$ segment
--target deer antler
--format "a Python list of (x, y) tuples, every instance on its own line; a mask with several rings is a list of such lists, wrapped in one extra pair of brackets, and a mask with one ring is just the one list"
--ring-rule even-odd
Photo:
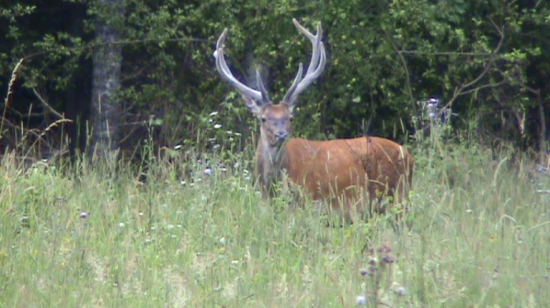
[[(220, 36), (217, 42), (216, 51), (213, 56), (216, 58), (216, 67), (222, 78), (229, 82), (232, 86), (236, 88), (241, 94), (261, 104), (267, 99), (267, 94), (263, 95), (261, 93), (265, 91), (258, 91), (251, 88), (245, 85), (236, 79), (231, 72), (226, 62), (224, 55), (224, 43), (228, 35), (228, 30), (226, 27), (223, 32)], [(262, 84), (261, 90), (263, 90), (263, 86)]]
[[(303, 71), (303, 64), (300, 62), (298, 72), (291, 86), (287, 92), (282, 102), (292, 108), (294, 105), (298, 96), (307, 89), (310, 84), (322, 74), (326, 63), (326, 54), (323, 43), (321, 42), (322, 36), (322, 29), (320, 21), (317, 28), (317, 33), (314, 35), (301, 25), (300, 25), (296, 19), (292, 19), (294, 24), (300, 33), (301, 33), (312, 42), (312, 55), (310, 63), (306, 72), (305, 76), (302, 75)], [(269, 102), (269, 97), (260, 77), (258, 75), (258, 85), (259, 91), (249, 87), (237, 80), (231, 72), (226, 62), (224, 55), (224, 43), (228, 35), (227, 27), (220, 36), (217, 42), (216, 50), (213, 55), (216, 59), (216, 67), (222, 78), (230, 83), (234, 87), (244, 96), (249, 99), (254, 101), (259, 105)]]
[(314, 35), (301, 25), (300, 25), (296, 19), (292, 19), (294, 24), (298, 30), (300, 32), (312, 42), (312, 57), (305, 76), (302, 77), (302, 72), (303, 70), (302, 63), (300, 63), (297, 75), (293, 83), (287, 92), (283, 100), (283, 101), (290, 105), (294, 105), (297, 97), (316, 79), (322, 74), (326, 63), (326, 54), (323, 43), (321, 42), (322, 34), (322, 27), (320, 22), (318, 23), (317, 34)]

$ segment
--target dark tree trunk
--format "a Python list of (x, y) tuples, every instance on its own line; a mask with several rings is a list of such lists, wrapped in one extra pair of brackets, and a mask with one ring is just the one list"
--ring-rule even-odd
[(113, 158), (117, 151), (119, 139), (119, 107), (114, 95), (120, 86), (121, 63), (122, 59), (121, 46), (115, 43), (119, 40), (120, 36), (117, 30), (110, 22), (122, 17), (122, 1), (118, 0), (99, 0), (99, 5), (103, 7), (104, 16), (98, 16), (98, 21), (96, 25), (96, 40), (99, 46), (94, 50), (93, 61), (92, 98), (91, 109), (92, 144), (90, 153), (99, 158)]
[[(82, 56), (79, 61), (79, 66), (72, 74), (71, 80), (64, 93), (64, 99), (66, 103), (65, 116), (74, 122), (67, 124), (68, 134), (70, 138), (69, 149), (70, 153), (73, 158), (82, 153), (86, 146), (87, 137), (86, 135), (87, 123), (89, 116), (91, 99), (92, 65), (92, 60)], [(68, 24), (66, 26), (71, 36), (83, 38), (85, 42), (92, 40), (92, 36), (84, 31), (84, 23), (87, 17), (87, 5), (83, 3), (62, 2), (63, 8), (62, 14), (66, 14), (67, 18), (63, 20)]]

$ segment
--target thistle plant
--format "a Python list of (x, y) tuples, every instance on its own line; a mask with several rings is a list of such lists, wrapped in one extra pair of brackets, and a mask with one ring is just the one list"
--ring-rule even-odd
[(398, 297), (404, 297), (407, 293), (405, 288), (393, 282), (393, 267), (397, 261), (391, 254), (391, 248), (384, 244), (377, 249), (372, 248), (368, 249), (369, 255), (367, 267), (360, 270), (360, 274), (365, 278), (364, 289), (364, 293), (356, 297), (357, 306), (380, 307), (378, 306), (391, 307), (393, 306), (384, 300), (389, 299), (388, 295), (393, 294)]

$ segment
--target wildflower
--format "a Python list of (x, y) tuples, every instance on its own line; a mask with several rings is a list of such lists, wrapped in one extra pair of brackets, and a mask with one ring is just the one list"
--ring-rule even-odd
[(214, 125), (215, 130), (216, 129), (220, 129), (222, 126), (222, 125), (218, 123)]
[(207, 175), (211, 175), (212, 171), (213, 170), (209, 167), (207, 167), (204, 171), (205, 174)]
[(208, 115), (211, 117), (218, 115), (218, 112), (216, 111), (212, 112)]
[(80, 218), (83, 219), (87, 218), (89, 214), (87, 212), (83, 212), (80, 214)]
[(379, 253), (389, 253), (391, 252), (391, 248), (385, 244), (381, 246), (378, 250)]
[(403, 287), (399, 287), (395, 290), (395, 294), (397, 294), (399, 296), (405, 296), (407, 293), (406, 289)]
[(391, 264), (395, 262), (395, 259), (393, 257), (389, 256), (384, 256), (382, 260), (384, 263)]
[(356, 302), (358, 306), (362, 306), (366, 305), (367, 301), (367, 298), (365, 297), (366, 296), (361, 295), (357, 296), (356, 301)]
[(430, 98), (428, 101), (428, 105), (438, 105), (439, 103), (439, 99), (434, 98)]
[(122, 227), (120, 228), (125, 227), (125, 224), (121, 222), (119, 225), (119, 227)]
[(373, 273), (377, 271), (377, 267), (375, 265), (371, 265), (368, 269), (367, 271), (368, 275), (373, 275)]
[(174, 148), (174, 150), (178, 150), (182, 148), (182, 145), (176, 145)]

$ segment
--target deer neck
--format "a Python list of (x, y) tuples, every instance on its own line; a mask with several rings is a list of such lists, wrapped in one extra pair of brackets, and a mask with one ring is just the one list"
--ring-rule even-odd
[(278, 180), (282, 169), (284, 168), (285, 156), (285, 143), (279, 146), (273, 146), (269, 144), (265, 138), (261, 137), (259, 141), (256, 153), (256, 173), (259, 178), (261, 186), (265, 189), (268, 190), (271, 185)]

